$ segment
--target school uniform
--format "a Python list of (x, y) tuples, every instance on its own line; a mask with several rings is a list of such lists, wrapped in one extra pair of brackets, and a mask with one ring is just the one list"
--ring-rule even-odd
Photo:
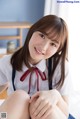
[[(0, 59), (0, 85), (3, 84), (4, 84), (8, 81), (10, 84), (9, 88), (8, 89), (8, 94), (10, 94), (14, 91), (12, 83), (12, 67), (10, 63), (11, 55), (7, 55), (9, 56), (4, 56), (4, 57)], [(30, 72), (29, 74), (25, 79), (24, 81), (20, 81), (21, 76), (25, 73), (26, 69), (27, 71), (28, 69), (23, 63), (22, 71), (16, 71), (15, 80), (14, 78), (14, 83), (16, 90), (21, 89), (27, 92), (28, 92), (29, 88), (29, 82)], [(65, 75), (65, 79), (64, 83), (62, 87), (59, 91), (61, 95), (68, 95), (71, 89), (71, 82), (68, 68), (67, 64), (68, 66), (67, 60), (66, 62), (66, 68)], [(35, 72), (33, 72), (32, 75), (31, 84), (30, 95), (34, 94), (37, 90), (37, 85), (36, 81), (37, 77)], [(39, 89), (40, 91), (45, 90), (49, 90), (48, 81), (48, 77), (46, 76), (46, 80), (42, 80), (39, 74)], [(38, 63), (39, 64), (32, 66), (34, 65), (30, 65), (33, 67), (37, 67), (41, 72), (45, 72), (45, 73), (47, 76), (48, 70), (47, 72), (46, 62), (47, 61), (43, 60)], [(55, 88), (54, 86), (57, 81), (58, 83), (58, 78), (60, 75), (60, 63), (57, 67), (56, 71), (53, 78), (54, 78), (52, 82), (52, 87)], [(57, 74), (57, 78), (56, 76)]]
[[(46, 65), (46, 61), (44, 60), (40, 61), (37, 65), (34, 65), (34, 66), (30, 64), (32, 67), (37, 67), (35, 68), (39, 69), (40, 72), (44, 72), (46, 76), (46, 79), (42, 80), (42, 79), (38, 72), (37, 73), (38, 76), (36, 76), (36, 71), (38, 70), (33, 71), (32, 75), (30, 72), (29, 72), (27, 76), (24, 80), (21, 80), (21, 78), (23, 75), (28, 69), (29, 68), (24, 65), (26, 64), (23, 64), (22, 71), (16, 71), (16, 76), (15, 74), (14, 82), (15, 90), (17, 90), (21, 89), (27, 92), (28, 94), (28, 91), (30, 96), (31, 96), (35, 93), (36, 93), (37, 90), (41, 91), (45, 90), (49, 90), (48, 81), (48, 75), (47, 75), (48, 73)], [(13, 92), (14, 92), (13, 84), (12, 79), (12, 71), (13, 71), (12, 67), (10, 63), (10, 60), (12, 55), (7, 55), (9, 56), (4, 56), (4, 57), (0, 59), (0, 85), (5, 84), (7, 82), (11, 83), (10, 84), (10, 85), (7, 91), (8, 95), (9, 95)], [(71, 81), (69, 73), (68, 64), (67, 60), (65, 66), (65, 80), (63, 85), (60, 90), (57, 91), (59, 91), (61, 95), (67, 95), (65, 96), (69, 95), (69, 94), (71, 90)], [(56, 88), (55, 85), (55, 83), (59, 81), (59, 80), (58, 76), (59, 78), (61, 74), (60, 73), (60, 61), (57, 67), (56, 71), (54, 75), (52, 83), (52, 87), (53, 89)], [(30, 79), (30, 83), (29, 81)]]

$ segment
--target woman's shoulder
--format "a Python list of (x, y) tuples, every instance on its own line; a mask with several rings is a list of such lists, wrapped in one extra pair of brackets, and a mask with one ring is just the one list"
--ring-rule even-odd
[(8, 67), (6, 66), (10, 65), (10, 60), (12, 55), (6, 55), (1, 58), (0, 59), (0, 68), (3, 67)]
[(12, 55), (11, 54), (9, 55), (4, 55), (1, 59), (0, 57), (0, 62), (6, 61), (10, 60)]

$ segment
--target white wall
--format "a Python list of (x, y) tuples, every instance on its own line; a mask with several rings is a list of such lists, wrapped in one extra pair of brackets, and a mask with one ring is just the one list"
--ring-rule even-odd
[[(4, 22), (9, 21), (7, 22), (12, 21), (18, 21), (16, 22), (27, 21), (33, 23), (35, 22), (43, 16), (44, 8), (44, 0), (0, 0), (0, 21)], [(9, 30), (3, 29), (5, 30), (0, 29), (0, 35), (14, 35), (18, 34), (18, 30), (16, 29), (9, 29), (11, 30), (7, 29)], [(9, 41), (7, 40), (6, 39), (4, 43), (4, 41), (0, 41), (0, 47), (6, 47), (6, 43)], [(24, 41), (27, 34), (27, 31), (25, 30), (23, 30), (23, 41)]]

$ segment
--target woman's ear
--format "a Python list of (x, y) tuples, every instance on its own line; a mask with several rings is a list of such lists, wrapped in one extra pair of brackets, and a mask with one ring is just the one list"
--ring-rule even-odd
[(62, 51), (60, 51), (59, 50), (58, 55), (61, 55)]

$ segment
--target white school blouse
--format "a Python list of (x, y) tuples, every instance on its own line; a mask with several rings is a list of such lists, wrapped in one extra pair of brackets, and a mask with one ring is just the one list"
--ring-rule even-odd
[[(11, 55), (7, 55), (0, 59), (0, 85), (2, 85), (6, 83), (7, 82), (11, 83), (10, 84), (9, 87), (7, 91), (8, 94), (10, 94), (14, 91), (12, 83), (12, 67), (10, 63)], [(21, 79), (20, 78), (28, 68), (24, 65), (23, 66), (22, 71), (16, 71), (15, 80), (14, 78), (14, 83), (16, 90), (22, 89), (23, 90), (27, 92), (28, 92), (29, 88), (29, 81), (30, 73), (23, 82), (19, 80)], [(65, 80), (63, 85), (60, 90), (57, 91), (59, 91), (61, 95), (69, 95), (71, 88), (71, 80), (68, 67), (68, 63), (66, 60), (65, 69), (66, 69), (65, 74)], [(37, 73), (33, 72), (31, 82), (30, 96), (34, 94), (35, 92), (36, 94), (37, 89), (37, 85), (36, 81), (37, 79), (36, 74)], [(45, 90), (49, 90), (48, 81), (48, 80), (43, 81), (39, 75), (39, 89), (40, 91)], [(40, 61), (37, 65), (33, 66), (35, 67), (35, 66), (40, 69), (43, 73), (45, 70), (46, 76), (47, 74), (46, 61), (44, 60)], [(60, 62), (57, 67), (57, 71), (55, 73), (53, 78), (52, 85), (53, 89), (55, 88), (54, 86), (57, 81), (58, 81), (58, 77), (60, 77)]]

